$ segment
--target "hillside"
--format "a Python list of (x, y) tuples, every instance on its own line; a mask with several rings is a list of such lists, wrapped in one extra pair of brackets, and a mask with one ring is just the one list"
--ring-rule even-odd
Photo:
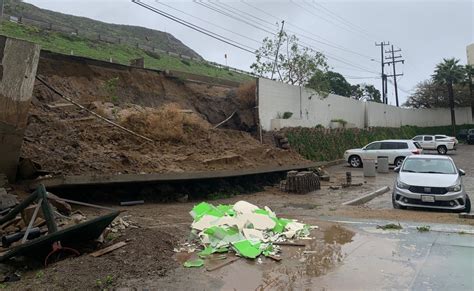
[(160, 49), (190, 56), (191, 57), (199, 57), (199, 55), (190, 48), (185, 45), (171, 34), (142, 27), (125, 25), (111, 24), (98, 21), (83, 17), (74, 16), (43, 9), (37, 7), (31, 4), (26, 3), (19, 0), (4, 0), (4, 13), (18, 17), (22, 17), (38, 21), (49, 23), (55, 26), (71, 29), (77, 29), (79, 35), (103, 35), (112, 38), (120, 38), (123, 43), (131, 44), (135, 45), (137, 43), (148, 46), (155, 47)]
[(70, 54), (106, 61), (128, 65), (131, 59), (143, 57), (145, 61), (145, 68), (164, 70), (173, 70), (191, 73), (205, 76), (214, 77), (240, 82), (250, 80), (250, 76), (234, 72), (221, 68), (216, 67), (204, 61), (183, 60), (179, 58), (164, 54), (151, 53), (133, 46), (122, 44), (113, 44), (105, 42), (94, 41), (78, 36), (65, 34), (39, 28), (35, 26), (20, 24), (8, 21), (2, 21), (0, 24), (0, 34), (37, 43), (41, 45), (42, 49), (69, 55)]

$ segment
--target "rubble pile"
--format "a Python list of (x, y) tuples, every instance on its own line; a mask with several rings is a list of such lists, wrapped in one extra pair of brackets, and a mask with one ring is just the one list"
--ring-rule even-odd
[[(238, 256), (250, 259), (255, 259), (262, 255), (265, 256), (279, 259), (280, 248), (278, 245), (294, 239), (307, 238), (310, 233), (310, 226), (291, 219), (279, 218), (276, 215), (270, 208), (266, 207), (262, 209), (252, 204), (245, 201), (240, 201), (232, 205), (221, 205), (215, 206), (205, 202), (195, 205), (190, 213), (194, 220), (192, 224), (192, 233), (196, 238), (197, 243), (202, 249), (198, 254), (201, 259), (187, 261), (184, 266), (191, 267), (196, 267), (204, 265), (204, 259), (215, 253), (222, 253), (233, 252)], [(174, 250), (179, 251), (188, 248), (194, 251), (194, 247), (188, 243), (184, 248)]]

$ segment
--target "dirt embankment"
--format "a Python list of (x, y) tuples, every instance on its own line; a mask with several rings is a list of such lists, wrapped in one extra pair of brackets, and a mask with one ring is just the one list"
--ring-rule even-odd
[(72, 106), (55, 106), (64, 102), (43, 86), (36, 84), (34, 94), (35, 100), (31, 109), (21, 157), (29, 158), (41, 164), (43, 170), (59, 174), (106, 174), (129, 173), (156, 173), (198, 171), (231, 170), (256, 167), (300, 164), (306, 161), (295, 152), (282, 150), (261, 144), (246, 132), (229, 129), (214, 129), (213, 124), (220, 122), (232, 113), (239, 106), (250, 108), (249, 104), (239, 102), (232, 89), (201, 84), (193, 84), (167, 78), (156, 72), (131, 68), (119, 70), (72, 62), (66, 63), (42, 58), (38, 74), (66, 95), (85, 104), (90, 108), (124, 126), (155, 140), (153, 144), (133, 136), (92, 117), (85, 111)]
[[(255, 130), (255, 109), (239, 101), (236, 94), (239, 89), (194, 82), (190, 82), (177, 78), (168, 77), (162, 72), (153, 71), (107, 63), (86, 61), (81, 58), (70, 58), (66, 56), (48, 53), (42, 53), (38, 67), (38, 74), (66, 95), (78, 101), (85, 103), (99, 100), (111, 102), (115, 104), (133, 103), (141, 106), (158, 107), (168, 103), (175, 103), (184, 109), (192, 110), (212, 124), (217, 124), (230, 116), (233, 112), (237, 111), (233, 118), (222, 127), (232, 129)], [(35, 86), (34, 96), (41, 102), (55, 102), (59, 99), (43, 86)]]

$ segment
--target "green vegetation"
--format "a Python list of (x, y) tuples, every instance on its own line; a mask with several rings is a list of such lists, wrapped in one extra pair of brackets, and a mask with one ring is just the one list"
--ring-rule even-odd
[[(345, 151), (352, 148), (359, 148), (375, 140), (394, 139), (410, 139), (417, 135), (424, 134), (444, 134), (451, 135), (451, 126), (428, 127), (404, 126), (400, 128), (372, 128), (368, 130), (358, 129), (332, 130), (328, 133), (319, 128), (301, 128), (285, 129), (284, 132), (293, 148), (306, 158), (315, 161), (328, 161), (341, 159)], [(474, 127), (474, 125), (458, 125), (456, 129), (468, 129)]]
[(32, 19), (43, 22), (45, 26), (50, 24), (54, 27), (72, 31), (76, 29), (79, 35), (102, 36), (102, 37), (113, 38), (116, 42), (120, 38), (121, 42), (129, 45), (134, 46), (138, 43), (144, 45), (194, 57), (199, 55), (169, 33), (137, 26), (122, 25), (107, 23), (87, 18), (65, 14), (40, 8), (20, 0), (4, 0), (4, 7), (5, 13), (18, 17), (21, 16), (27, 19)]
[(381, 225), (383, 226), (377, 225), (378, 226), (375, 228), (379, 229), (386, 230), (399, 230), (403, 228), (400, 224), (401, 223), (396, 224), (390, 223), (391, 224)]
[(113, 280), (114, 280), (113, 276), (109, 275), (107, 275), (103, 280), (101, 279), (97, 279), (96, 282), (96, 286), (101, 289), (103, 290), (107, 289), (107, 287), (111, 286), (113, 284)]
[(119, 79), (120, 78), (116, 77), (110, 79), (105, 82), (104, 88), (110, 98), (112, 102), (116, 103), (118, 102), (117, 87)]
[(188, 60), (184, 62), (179, 58), (164, 54), (151, 53), (135, 47), (124, 44), (112, 44), (98, 41), (94, 41), (77, 36), (64, 34), (41, 29), (33, 26), (19, 24), (7, 21), (2, 21), (0, 27), (0, 34), (37, 43), (41, 45), (42, 49), (69, 55), (71, 54), (105, 61), (128, 65), (131, 59), (144, 58), (146, 68), (162, 70), (173, 70), (230, 80), (239, 82), (252, 79), (253, 78), (245, 74), (231, 73), (230, 71), (216, 67), (204, 62)]
[(426, 225), (424, 226), (420, 226), (415, 228), (420, 232), (429, 232), (430, 230), (430, 226)]

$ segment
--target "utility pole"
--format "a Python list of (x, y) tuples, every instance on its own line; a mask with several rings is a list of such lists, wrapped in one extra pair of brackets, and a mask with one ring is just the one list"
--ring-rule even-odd
[(395, 52), (401, 52), (401, 49), (395, 50), (393, 45), (391, 45), (391, 50), (389, 51), (385, 51), (385, 53), (389, 53), (392, 55), (390, 56), (385, 58), (389, 60), (391, 59), (392, 60), (388, 62), (385, 64), (392, 65), (393, 69), (393, 75), (389, 75), (386, 77), (393, 77), (394, 79), (394, 85), (396, 101), (396, 106), (399, 107), (398, 89), (397, 84), (397, 76), (401, 76), (404, 74), (396, 74), (396, 63), (404, 63), (404, 59), (397, 60), (395, 60), (403, 57), (401, 55), (395, 56)]
[(277, 49), (275, 57), (275, 59), (272, 71), (271, 78), (273, 80), (274, 73), (275, 71), (278, 58), (279, 50), (281, 42), (281, 39), (283, 35), (284, 21), (285, 20), (282, 20), (282, 24), (281, 29), (279, 35), (279, 37)]
[(375, 46), (380, 46), (381, 48), (381, 68), (382, 86), (382, 102), (385, 104), (387, 104), (387, 99), (386, 92), (387, 94), (386, 85), (386, 79), (387, 77), (384, 72), (384, 65), (386, 64), (384, 61), (384, 46), (391, 44), (388, 42), (386, 43), (383, 41), (378, 44), (379, 43), (375, 43)]

